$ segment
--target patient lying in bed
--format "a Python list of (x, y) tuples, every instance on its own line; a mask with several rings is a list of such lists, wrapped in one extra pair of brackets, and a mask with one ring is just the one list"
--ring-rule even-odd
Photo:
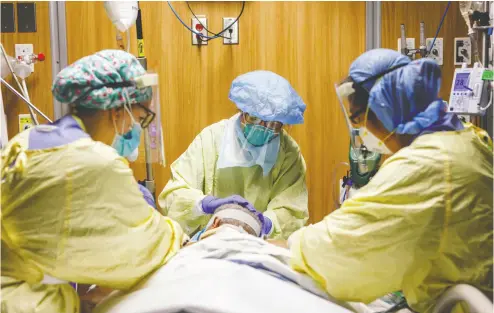
[(260, 232), (255, 219), (246, 215), (248, 211), (235, 205), (229, 205), (219, 209), (208, 225), (194, 236), (179, 253), (164, 266), (151, 275), (129, 292), (114, 292), (95, 308), (96, 313), (122, 313), (215, 312), (241, 313), (248, 312), (281, 312), (286, 313), (297, 312), (324, 312), (345, 313), (354, 311), (359, 312), (373, 312), (386, 309), (385, 303), (381, 303), (375, 308), (353, 303), (339, 303), (323, 292), (309, 277), (292, 270), (289, 265), (290, 251), (282, 247), (284, 243), (273, 244), (258, 237)]

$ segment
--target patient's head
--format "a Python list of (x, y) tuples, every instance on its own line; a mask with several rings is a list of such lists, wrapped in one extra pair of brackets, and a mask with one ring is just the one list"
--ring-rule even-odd
[(217, 209), (207, 225), (198, 233), (192, 239), (193, 242), (210, 236), (225, 228), (236, 229), (254, 236), (259, 237), (261, 234), (262, 224), (258, 217), (247, 209), (237, 204), (225, 204)]
[(213, 222), (206, 230), (207, 231), (218, 228), (219, 227), (223, 225), (228, 225), (237, 226), (243, 229), (247, 233), (252, 235), (257, 236), (256, 232), (247, 224), (238, 220), (230, 218), (224, 218), (214, 217)]
[(235, 204), (225, 204), (217, 209), (212, 217), (213, 223), (210, 222), (210, 227), (205, 230), (213, 229), (219, 227), (223, 225), (230, 225), (240, 227), (248, 233), (255, 236), (259, 237), (261, 233), (262, 223), (257, 215), (242, 206)]

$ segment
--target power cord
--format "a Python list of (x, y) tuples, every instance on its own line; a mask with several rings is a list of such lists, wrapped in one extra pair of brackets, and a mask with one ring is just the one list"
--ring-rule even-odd
[(430, 54), (433, 48), (438, 35), (441, 29), (445, 18), (451, 4), (451, 0), (450, 2), (449, 0), (446, 8), (444, 12), (441, 20), (439, 25), (432, 43), (430, 47), (427, 52), (427, 53), (425, 57), (428, 57)]
[[(202, 39), (202, 41), (207, 41), (218, 38), (222, 37), (221, 35), (237, 22), (242, 15), (245, 7), (245, 1), (242, 1), (242, 7), (240, 12), (236, 19), (227, 27), (215, 35), (215, 36), (211, 37), (195, 31), (188, 26), (180, 17), (171, 4), (170, 1), (167, 1), (168, 4), (175, 16), (181, 23), (181, 24), (191, 32), (197, 36), (202, 37), (200, 38), (205, 38), (207, 39)], [(227, 37), (227, 39), (231, 39), (229, 38)]]
[(195, 14), (191, 8), (189, 2), (190, 1), (186, 1), (186, 3), (188, 7), (189, 10), (194, 17), (204, 29), (205, 30), (209, 33), (214, 35), (215, 36), (227, 39), (232, 39), (215, 33), (210, 31), (206, 26), (201, 23), (199, 19)]

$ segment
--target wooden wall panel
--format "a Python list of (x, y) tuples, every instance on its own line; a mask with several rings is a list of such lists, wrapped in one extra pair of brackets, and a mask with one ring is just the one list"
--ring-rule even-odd
[[(37, 32), (33, 33), (1, 33), (1, 41), (8, 55), (15, 57), (15, 44), (33, 44), (35, 53), (44, 53), (46, 57), (45, 61), (36, 63), (34, 73), (26, 79), (26, 82), (31, 100), (39, 109), (53, 120), (53, 103), (51, 91), (51, 66), (50, 53), (51, 55), (50, 42), (49, 7), (49, 2), (40, 2), (36, 2)], [(19, 114), (29, 113), (27, 105), (10, 91), (2, 86), (2, 94), (7, 118), (8, 134), (10, 139), (19, 132), (18, 117)], [(11, 75), (5, 80), (17, 89), (17, 86)], [(37, 115), (39, 122), (44, 124), (46, 121), (41, 116)], [(17, 10), (15, 2), (14, 9)]]
[[(397, 40), (400, 36), (400, 24), (406, 24), (406, 37), (415, 37), (416, 45), (420, 44), (419, 22), (425, 21), (426, 37), (433, 38), (439, 25), (443, 13), (447, 5), (447, 1), (386, 1), (381, 3), (382, 7), (382, 46), (386, 48), (397, 50)], [(448, 100), (455, 67), (454, 62), (454, 37), (467, 37), (467, 27), (459, 11), (458, 2), (453, 1), (450, 7), (438, 36), (443, 38), (444, 46), (444, 62), (442, 67), (443, 80), (440, 94), (446, 101)]]
[[(169, 166), (188, 146), (197, 134), (205, 127), (221, 119), (228, 118), (237, 111), (235, 105), (228, 100), (228, 92), (232, 81), (236, 76), (249, 71), (261, 69), (274, 71), (288, 79), (307, 104), (305, 125), (291, 127), (290, 132), (300, 145), (308, 167), (311, 221), (319, 221), (332, 210), (331, 176), (336, 163), (347, 160), (348, 150), (348, 133), (338, 104), (333, 85), (346, 75), (351, 61), (365, 50), (365, 2), (246, 2), (244, 13), (240, 20), (240, 45), (224, 46), (221, 39), (210, 41), (208, 46), (199, 47), (191, 45), (191, 35), (173, 15), (166, 2), (142, 2), (145, 45), (149, 68), (158, 71), (160, 78), (162, 117), (167, 166), (156, 170), (156, 182), (158, 194), (169, 179)], [(69, 63), (104, 48), (116, 48), (115, 31), (105, 14), (102, 2), (67, 2)], [(241, 2), (190, 2), (195, 14), (206, 14), (210, 30), (221, 30), (222, 18), (236, 16), (241, 8)], [(186, 23), (190, 23), (191, 15), (184, 2), (173, 2), (174, 7)], [(135, 173), (138, 179), (144, 178), (144, 166), (134, 165)], [(132, 52), (136, 54), (135, 30), (133, 26)]]

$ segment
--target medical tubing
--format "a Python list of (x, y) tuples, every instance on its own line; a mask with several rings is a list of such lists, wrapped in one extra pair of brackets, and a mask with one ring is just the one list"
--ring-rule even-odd
[(196, 35), (203, 38), (204, 38), (208, 39), (202, 41), (208, 41), (212, 39), (220, 38), (220, 35), (226, 31), (233, 25), (237, 22), (243, 13), (245, 6), (245, 1), (242, 2), (242, 7), (241, 11), (236, 19), (227, 27), (220, 32), (215, 36), (212, 37), (204, 35), (191, 29), (180, 17), (171, 4), (170, 1), (167, 1), (168, 5), (177, 19), (181, 22), (181, 24), (191, 32)]
[(348, 163), (344, 162), (339, 162), (335, 167), (333, 170), (332, 176), (333, 188), (332, 186), (333, 201), (336, 209), (337, 209), (341, 206), (340, 205), (336, 199), (340, 200), (339, 199), (339, 195), (338, 198), (335, 193), (335, 185), (337, 185), (339, 186), (339, 182), (338, 184), (336, 184), (336, 173), (338, 169), (339, 169), (341, 165), (345, 165), (349, 167), (351, 166)]
[(432, 42), (430, 47), (427, 52), (426, 57), (431, 53), (432, 49), (433, 48), (438, 35), (441, 29), (445, 18), (451, 4), (451, 0), (450, 2), (449, 0), (446, 8), (441, 19), (440, 23), (438, 27), (434, 38)]
[(122, 37), (119, 30), (115, 27), (116, 31), (116, 37), (117, 47), (121, 49), (121, 50), (125, 50), (125, 47), (122, 41)]
[(131, 39), (130, 30), (127, 30), (127, 45), (126, 50), (129, 54), (130, 52)]
[(494, 90), (492, 90), (489, 92), (490, 96), (490, 100), (486, 107), (482, 107), (478, 108), (482, 111), (485, 111), (486, 110), (492, 105), (494, 96)]

